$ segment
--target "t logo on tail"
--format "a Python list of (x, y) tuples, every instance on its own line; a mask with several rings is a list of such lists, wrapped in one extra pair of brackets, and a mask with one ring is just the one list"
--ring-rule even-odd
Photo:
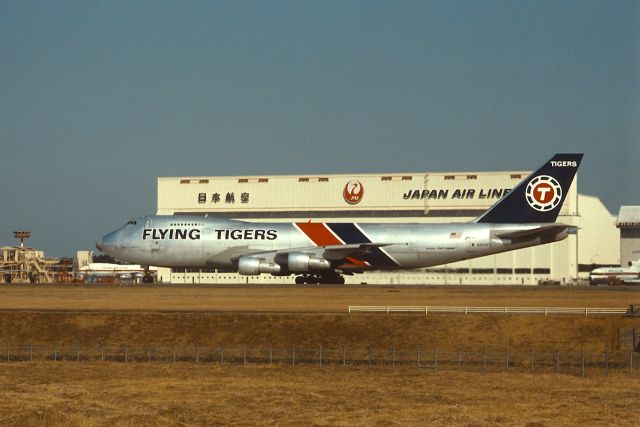
[(554, 209), (562, 200), (562, 188), (556, 179), (547, 175), (540, 175), (531, 180), (527, 186), (525, 194), (528, 204), (534, 209), (543, 212)]

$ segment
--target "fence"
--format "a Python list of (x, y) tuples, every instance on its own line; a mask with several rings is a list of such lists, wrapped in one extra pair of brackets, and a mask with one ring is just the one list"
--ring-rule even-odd
[(547, 315), (569, 314), (578, 315), (618, 315), (628, 313), (629, 308), (587, 308), (555, 307), (467, 307), (445, 306), (349, 306), (349, 314), (359, 312), (380, 312), (384, 313), (405, 312), (409, 313), (413, 312), (420, 313), (427, 315), (431, 313), (452, 313), (475, 314), (510, 314)]
[(569, 352), (553, 351), (524, 351), (507, 348), (499, 350), (491, 349), (472, 350), (459, 348), (450, 352), (436, 349), (426, 350), (420, 347), (412, 349), (395, 347), (379, 348), (372, 346), (365, 348), (327, 348), (320, 346), (316, 348), (301, 348), (293, 345), (289, 348), (265, 348), (210, 346), (130, 346), (126, 344), (117, 346), (94, 345), (90, 346), (77, 344), (60, 346), (55, 344), (51, 346), (11, 345), (7, 343), (4, 347), (4, 354), (0, 362), (51, 361), (146, 363), (173, 363), (182, 362), (223, 365), (262, 365), (295, 367), (302, 365), (333, 366), (359, 366), (397, 369), (405, 367), (434, 370), (459, 370), (489, 372), (559, 373), (585, 376), (608, 375), (610, 371), (627, 372), (629, 376), (637, 375), (638, 354), (633, 351), (593, 353), (582, 350)]

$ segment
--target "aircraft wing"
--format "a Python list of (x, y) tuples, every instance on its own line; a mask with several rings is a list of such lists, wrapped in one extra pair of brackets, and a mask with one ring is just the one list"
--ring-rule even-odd
[(497, 232), (496, 236), (500, 238), (512, 239), (521, 238), (527, 238), (537, 236), (544, 234), (556, 234), (571, 228), (571, 226), (563, 224), (551, 224), (543, 226), (529, 229), (521, 230)]
[(295, 248), (290, 248), (277, 251), (277, 256), (282, 256), (287, 255), (290, 253), (303, 253), (312, 255), (323, 258), (330, 261), (337, 261), (345, 259), (347, 257), (356, 257), (360, 255), (366, 255), (373, 249), (391, 245), (388, 243), (360, 243), (356, 244), (332, 245)]
[(373, 249), (391, 245), (391, 243), (360, 243), (356, 244), (333, 245), (319, 246), (298, 247), (283, 249), (275, 251), (254, 251), (245, 246), (234, 248), (235, 251), (227, 251), (226, 255), (236, 260), (242, 256), (256, 256), (267, 257), (271, 254), (278, 258), (286, 256), (290, 253), (303, 253), (323, 258), (330, 261), (337, 261), (345, 259), (347, 257), (356, 257), (360, 255), (366, 255)]
[(372, 249), (390, 245), (391, 244), (365, 243), (361, 243), (359, 244), (335, 245), (322, 247), (324, 248), (323, 257), (328, 260), (341, 260), (349, 256), (352, 257), (356, 257), (370, 254)]

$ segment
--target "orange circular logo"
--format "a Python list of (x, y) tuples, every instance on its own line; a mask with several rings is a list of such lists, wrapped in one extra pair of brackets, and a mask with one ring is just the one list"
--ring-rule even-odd
[(550, 176), (544, 175), (536, 177), (529, 182), (526, 189), (525, 196), (529, 205), (534, 209), (538, 211), (545, 212), (552, 210), (559, 205), (562, 198), (562, 188), (556, 179)]
[(358, 204), (362, 200), (364, 192), (364, 189), (361, 183), (357, 180), (350, 180), (345, 186), (343, 190), (343, 197), (346, 202), (352, 205)]

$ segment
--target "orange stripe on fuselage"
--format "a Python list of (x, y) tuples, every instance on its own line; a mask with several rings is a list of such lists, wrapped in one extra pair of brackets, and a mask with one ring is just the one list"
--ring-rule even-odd
[(332, 232), (328, 230), (326, 226), (322, 223), (296, 223), (299, 229), (303, 231), (317, 246), (338, 245), (343, 244)]
[[(343, 243), (322, 223), (296, 223), (299, 229), (305, 233), (317, 246), (342, 245)], [(351, 257), (346, 257), (347, 263), (343, 265), (350, 265), (356, 267), (363, 267), (368, 265), (364, 261)]]

